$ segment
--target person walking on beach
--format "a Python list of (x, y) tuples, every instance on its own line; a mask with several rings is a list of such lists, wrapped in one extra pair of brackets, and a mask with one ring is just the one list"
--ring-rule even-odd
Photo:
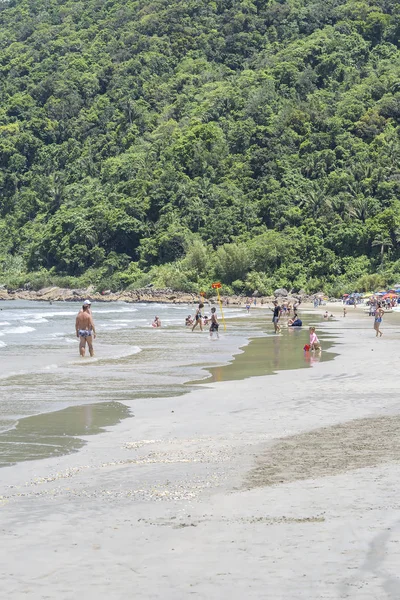
[(273, 302), (274, 308), (270, 310), (274, 311), (273, 312), (273, 316), (272, 321), (274, 325), (274, 329), (275, 333), (280, 333), (281, 329), (279, 324), (279, 320), (281, 315), (281, 307), (279, 306), (277, 301), (276, 300)]
[(196, 325), (200, 325), (200, 330), (203, 331), (203, 327), (202, 316), (201, 311), (204, 306), (204, 304), (202, 303), (200, 303), (197, 310), (196, 309), (195, 318), (195, 322), (192, 328), (192, 332), (198, 326)]
[(378, 304), (375, 312), (374, 321), (374, 328), (376, 332), (376, 336), (377, 338), (379, 334), (381, 338), (383, 334), (380, 330), (380, 327), (383, 319), (384, 311), (379, 302)]
[(85, 357), (86, 345), (87, 343), (89, 351), (91, 357), (94, 357), (93, 341), (96, 337), (95, 327), (90, 309), (90, 301), (85, 301), (76, 319), (76, 335), (80, 342), (79, 347), (80, 357)]
[(212, 338), (215, 331), (217, 338), (219, 338), (219, 332), (218, 334), (219, 325), (216, 313), (216, 308), (212, 306), (211, 311), (211, 319), (210, 334), (210, 338)]

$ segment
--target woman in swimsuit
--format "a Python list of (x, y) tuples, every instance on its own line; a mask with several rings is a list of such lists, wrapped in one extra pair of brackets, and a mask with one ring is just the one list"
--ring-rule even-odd
[(202, 303), (200, 303), (196, 312), (195, 317), (195, 322), (192, 328), (192, 332), (198, 326), (196, 325), (200, 325), (201, 332), (202, 330), (203, 332), (203, 327), (202, 316), (201, 311), (204, 306), (204, 304)]
[(380, 326), (382, 322), (384, 311), (379, 302), (377, 308), (375, 312), (374, 323), (374, 328), (376, 332), (376, 337), (378, 337), (378, 335), (382, 336), (383, 334), (380, 330)]

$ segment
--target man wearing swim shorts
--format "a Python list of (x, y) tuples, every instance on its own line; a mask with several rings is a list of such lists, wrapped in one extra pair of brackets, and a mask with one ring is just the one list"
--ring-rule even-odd
[(91, 304), (89, 300), (85, 300), (81, 309), (76, 319), (76, 336), (80, 339), (79, 348), (80, 356), (84, 358), (86, 349), (86, 344), (88, 345), (90, 356), (94, 357), (93, 341), (96, 337), (95, 327), (91, 313), (91, 309), (90, 308)]

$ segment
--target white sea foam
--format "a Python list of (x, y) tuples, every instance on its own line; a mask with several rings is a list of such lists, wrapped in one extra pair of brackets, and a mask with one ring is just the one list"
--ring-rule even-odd
[[(115, 323), (111, 323), (101, 322), (103, 323), (98, 323), (97, 329), (110, 330), (117, 330), (118, 328), (117, 324)], [(128, 326), (127, 323), (122, 322), (118, 321), (119, 328), (120, 327), (126, 327)]]
[(127, 313), (136, 312), (139, 310), (136, 308), (128, 308), (130, 307), (123, 308), (107, 309), (99, 308), (95, 306), (92, 306), (92, 311), (94, 314), (98, 314), (117, 313)]
[(37, 317), (33, 319), (23, 319), (23, 321), (24, 323), (35, 324), (47, 323), (48, 321), (49, 320), (43, 317)]
[(21, 327), (9, 328), (5, 329), (4, 332), (10, 334), (21, 334), (28, 333), (36, 330), (35, 329), (35, 328), (27, 326), (19, 326)]
[(56, 369), (58, 368), (58, 365), (56, 364), (49, 364), (51, 365), (47, 365), (41, 369), (43, 370), (41, 371), (46, 371)]
[(94, 358), (90, 358), (87, 354), (85, 358), (90, 359), (85, 363), (82, 362), (82, 359), (72, 361), (68, 364), (75, 365), (80, 365), (85, 364), (89, 365), (93, 363), (101, 362), (103, 363), (129, 357), (137, 354), (141, 352), (142, 348), (138, 346), (132, 346), (119, 348), (117, 347), (102, 347), (100, 346), (95, 348), (96, 355)]
[(40, 314), (40, 318), (44, 318), (47, 317), (49, 318), (63, 316), (76, 316), (79, 311), (80, 310), (77, 310), (73, 312), (69, 311), (46, 312)]
[[(120, 348), (118, 349), (111, 354), (111, 356), (105, 357), (108, 361), (110, 359), (112, 360), (124, 358), (135, 355), (141, 352), (142, 348), (138, 346), (128, 346), (130, 347)], [(104, 358), (99, 354), (98, 357), (100, 359)]]
[(138, 321), (135, 319), (112, 319), (112, 323), (122, 324), (135, 323)]
[(6, 347), (7, 345), (5, 342), (1, 341), (0, 342), (0, 349), (2, 347)]

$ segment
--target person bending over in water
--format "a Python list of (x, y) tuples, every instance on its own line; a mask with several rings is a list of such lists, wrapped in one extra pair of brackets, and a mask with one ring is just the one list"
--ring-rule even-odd
[(192, 332), (198, 326), (196, 325), (200, 325), (200, 330), (203, 331), (203, 329), (202, 316), (201, 311), (204, 306), (204, 304), (202, 303), (200, 303), (197, 310), (196, 311), (195, 318), (195, 322), (192, 328)]
[(310, 350), (316, 350), (321, 351), (321, 346), (318, 338), (315, 332), (315, 327), (311, 327), (309, 328), (310, 336)]
[(374, 328), (376, 332), (376, 336), (377, 338), (379, 334), (381, 336), (384, 334), (380, 331), (380, 327), (382, 322), (384, 311), (379, 302), (378, 304), (375, 313), (374, 324)]
[(217, 338), (219, 338), (219, 332), (218, 334), (219, 325), (216, 313), (216, 308), (214, 307), (212, 308), (211, 309), (211, 319), (210, 334), (210, 338), (212, 338), (215, 331)]
[(302, 321), (296, 314), (296, 319), (290, 319), (288, 322), (288, 326), (291, 327), (302, 327)]
[(83, 304), (82, 310), (78, 314), (76, 320), (76, 335), (80, 341), (79, 345), (79, 349), (81, 357), (85, 357), (86, 346), (86, 342), (89, 349), (90, 356), (93, 357), (94, 355), (93, 345), (93, 341), (96, 337), (95, 327), (92, 316), (90, 312), (90, 304)]

